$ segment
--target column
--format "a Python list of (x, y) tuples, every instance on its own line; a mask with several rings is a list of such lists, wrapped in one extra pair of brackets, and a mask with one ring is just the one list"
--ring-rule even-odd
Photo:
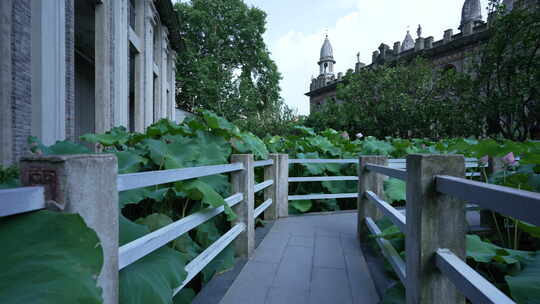
[(128, 12), (128, 0), (112, 0), (113, 17), (114, 39), (113, 81), (114, 85), (113, 89), (114, 103), (113, 105), (114, 109), (113, 126), (123, 126), (128, 127), (129, 115), (129, 42), (128, 33), (129, 29)]
[(154, 27), (156, 23), (152, 1), (146, 1), (145, 8), (144, 43), (143, 41), (144, 55), (144, 107), (144, 129), (154, 122), (154, 49)]
[(66, 136), (66, 45), (65, 0), (56, 1), (32, 1), (32, 135), (37, 137), (46, 145), (51, 145), (60, 140), (64, 140)]
[(108, 131), (111, 127), (112, 118), (111, 115), (111, 75), (112, 71), (111, 66), (111, 31), (109, 14), (111, 9), (112, 1), (103, 1), (97, 3), (95, 10), (95, 133), (102, 133)]
[(12, 71), (11, 67), (12, 61), (11, 50), (12, 0), (4, 0), (0, 2), (0, 41), (3, 41), (0, 44), (0, 109), (0, 141), (0, 165), (4, 166), (8, 166), (13, 162), (12, 147), (12, 118), (11, 105)]

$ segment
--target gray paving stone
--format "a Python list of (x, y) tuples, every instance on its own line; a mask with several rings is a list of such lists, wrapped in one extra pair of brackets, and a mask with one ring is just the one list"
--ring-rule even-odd
[(344, 269), (339, 269), (321, 268), (315, 267), (313, 270), (313, 278), (311, 286), (309, 304), (326, 304), (330, 303), (349, 304), (353, 304), (351, 291), (349, 286), (349, 282), (346, 270)]
[(282, 262), (279, 267), (273, 283), (273, 287), (283, 287), (290, 288), (300, 290), (309, 290), (311, 278), (312, 265), (308, 264), (298, 263), (288, 261), (286, 262)]
[(314, 245), (314, 237), (296, 236), (291, 236), (289, 240), (289, 246), (297, 246), (308, 247), (312, 248)]
[(309, 290), (301, 290), (290, 288), (286, 288), (275, 287), (270, 289), (268, 292), (267, 297), (265, 304), (309, 304)]
[(366, 262), (363, 256), (354, 254), (353, 255), (345, 254), (348, 274), (350, 282), (350, 287), (352, 292), (354, 303), (377, 303), (380, 301), (377, 293)]
[(365, 261), (356, 236), (356, 213), (345, 214), (295, 217), (278, 220), (257, 249), (254, 258), (248, 262), (220, 303), (225, 304), (256, 304), (260, 303), (299, 304), (307, 303), (312, 304), (346, 304), (351, 303), (373, 304), (378, 303), (378, 298)]
[(343, 250), (341, 246), (341, 242), (339, 237), (317, 236), (315, 240), (314, 267), (321, 267), (340, 268), (345, 269), (345, 262), (343, 254)]
[[(222, 304), (253, 304), (264, 303), (266, 299), (267, 294), (270, 288), (266, 286), (251, 286), (251, 289), (235, 288), (231, 287), (227, 293), (224, 297), (219, 303)], [(243, 285), (238, 287), (244, 287)]]
[(361, 255), (361, 250), (358, 238), (356, 236), (352, 236), (343, 234), (340, 235), (341, 243), (342, 247), (345, 254), (348, 254)]

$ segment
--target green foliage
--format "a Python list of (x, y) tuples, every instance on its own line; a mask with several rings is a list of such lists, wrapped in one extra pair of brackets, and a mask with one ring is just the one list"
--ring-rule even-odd
[(384, 190), (386, 197), (387, 200), (392, 203), (394, 202), (405, 201), (406, 199), (406, 186), (405, 182), (398, 179), (391, 178), (384, 181)]
[(0, 241), (2, 245), (0, 264), (2, 270), (0, 274), (0, 303), (88, 303), (102, 303), (101, 288), (96, 287), (96, 279), (101, 269), (103, 262), (103, 253), (96, 233), (87, 226), (79, 215), (73, 214), (64, 214), (47, 211), (40, 211), (0, 219)]
[[(164, 303), (172, 303), (172, 297), (174, 289), (180, 285), (186, 277), (187, 273), (184, 269), (186, 261), (179, 252), (168, 247), (164, 247), (155, 251), (132, 264), (126, 267), (120, 271), (120, 298), (119, 303)], [(147, 234), (151, 230), (146, 226), (137, 224), (130, 221), (124, 217), (120, 215), (120, 244), (123, 245)], [(152, 215), (139, 221), (157, 229), (169, 222), (163, 215)]]
[(540, 122), (540, 92), (537, 87), (540, 82), (540, 54), (538, 46), (540, 39), (540, 6), (537, 2), (522, 6), (516, 4), (510, 13), (498, 5), (499, 1), (492, 0), (495, 10), (490, 19), (489, 39), (468, 55), (464, 65), (457, 71), (454, 66), (440, 67), (419, 57), (413, 59), (404, 58), (381, 65), (374, 64), (355, 73), (348, 73), (337, 86), (337, 102), (328, 100), (307, 119), (306, 124), (321, 130), (328, 128), (347, 131), (351, 134), (361, 133), (382, 138), (386, 136), (406, 138), (427, 138), (438, 139), (452, 137), (477, 136), (502, 137), (520, 141), (539, 136)]
[(20, 186), (19, 175), (19, 171), (17, 167), (16, 166), (12, 166), (7, 168), (0, 166), (0, 189), (2, 189), (15, 188)]
[(281, 76), (275, 63), (272, 59), (263, 38), (266, 28), (266, 13), (257, 8), (248, 6), (241, 0), (192, 0), (188, 2), (180, 2), (175, 5), (181, 24), (181, 29), (184, 47), (183, 51), (178, 53), (176, 62), (177, 70), (176, 74), (178, 88), (175, 100), (180, 108), (193, 112), (202, 109), (208, 109), (248, 130), (252, 130), (261, 136), (272, 134), (283, 134), (294, 122), (294, 115), (281, 99), (279, 83)]
[(509, 275), (505, 277), (511, 292), (512, 296), (518, 303), (529, 304), (536, 304), (540, 303), (540, 254), (537, 254), (536, 258), (525, 266), (524, 270), (515, 275)]

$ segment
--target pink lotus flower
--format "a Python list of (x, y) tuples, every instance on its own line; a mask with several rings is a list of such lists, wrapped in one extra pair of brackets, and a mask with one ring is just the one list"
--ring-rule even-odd
[(356, 137), (359, 139), (363, 138), (363, 134), (362, 133), (358, 133), (357, 132)]
[(341, 135), (341, 137), (345, 139), (349, 139), (349, 134), (347, 132), (343, 132)]
[(517, 163), (514, 155), (512, 151), (502, 158), (502, 160), (503, 162), (508, 165), (516, 165), (516, 163)]

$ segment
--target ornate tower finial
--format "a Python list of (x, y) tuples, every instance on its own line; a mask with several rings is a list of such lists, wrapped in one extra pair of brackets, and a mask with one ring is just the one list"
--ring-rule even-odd
[(422, 28), (420, 24), (418, 25), (417, 34), (418, 38), (421, 38), (422, 36)]
[(461, 29), (464, 25), (470, 22), (482, 22), (481, 5), (480, 0), (465, 0), (462, 10), (462, 14), (461, 23), (459, 28)]
[(320, 59), (318, 63), (320, 67), (320, 75), (324, 75), (333, 76), (334, 70), (334, 64), (336, 63), (333, 56), (333, 49), (329, 39), (327, 35), (320, 51)]
[(403, 42), (401, 46), (401, 50), (399, 51), (403, 52), (414, 48), (415, 47), (415, 43), (411, 35), (409, 30), (407, 30), (407, 32)]
[(358, 52), (357, 55), (357, 61), (359, 64), (360, 60), (360, 52)]

